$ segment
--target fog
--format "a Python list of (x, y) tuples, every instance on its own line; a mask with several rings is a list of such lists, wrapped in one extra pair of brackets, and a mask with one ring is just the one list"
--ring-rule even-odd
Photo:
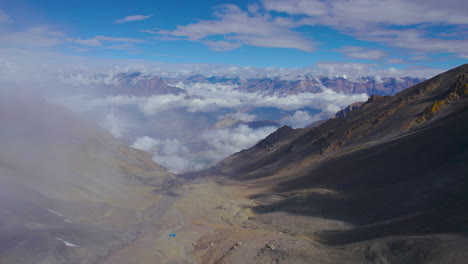
[(140, 162), (134, 157), (140, 154), (133, 152), (108, 132), (91, 121), (64, 108), (47, 102), (37, 91), (29, 91), (28, 87), (11, 86), (2, 86), (0, 93), (0, 118), (1, 122), (0, 137), (0, 246), (2, 263), (34, 263), (39, 256), (47, 255), (47, 260), (59, 264), (64, 254), (74, 263), (82, 263), (83, 256), (61, 246), (72, 247), (79, 247), (81, 251), (86, 250), (87, 258), (94, 258), (101, 255), (111, 246), (134, 239), (134, 227), (138, 222), (137, 210), (150, 206), (156, 201), (155, 187), (145, 185), (149, 179), (154, 186), (167, 187), (173, 177), (160, 168), (147, 162)]

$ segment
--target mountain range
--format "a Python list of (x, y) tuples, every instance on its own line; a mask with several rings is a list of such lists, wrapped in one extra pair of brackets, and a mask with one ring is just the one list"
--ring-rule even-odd
[(138, 96), (146, 96), (162, 94), (174, 94), (176, 95), (187, 92), (182, 88), (178, 87), (178, 83), (192, 84), (212, 84), (233, 86), (237, 90), (243, 92), (252, 93), (257, 92), (271, 95), (275, 94), (284, 95), (305, 93), (319, 93), (325, 88), (337, 92), (349, 94), (359, 94), (361, 93), (383, 95), (392, 95), (418, 83), (424, 80), (419, 78), (409, 76), (400, 78), (394, 77), (364, 76), (357, 78), (349, 79), (345, 76), (335, 76), (330, 77), (321, 75), (315, 76), (305, 75), (287, 79), (276, 77), (272, 78), (268, 77), (260, 78), (245, 79), (238, 77), (233, 78), (229, 77), (217, 76), (206, 77), (202, 75), (198, 75), (186, 77), (163, 78), (149, 74), (146, 75), (139, 72), (131, 73), (118, 73), (113, 76), (111, 84), (107, 85), (107, 94), (127, 95)]

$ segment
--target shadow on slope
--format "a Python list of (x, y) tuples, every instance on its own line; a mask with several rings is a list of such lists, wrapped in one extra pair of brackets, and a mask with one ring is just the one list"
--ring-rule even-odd
[[(354, 230), (321, 233), (322, 242), (333, 243), (346, 243), (393, 235), (426, 234), (430, 233), (468, 231), (468, 206), (466, 202), (468, 198), (468, 135), (468, 109), (466, 105), (456, 113), (425, 128), (388, 142), (326, 161), (310, 169), (305, 169), (292, 179), (281, 183), (271, 193), (281, 193), (286, 198), (272, 204), (254, 207), (256, 213), (268, 213), (274, 211), (284, 211), (295, 214), (341, 220), (357, 226)], [(316, 189), (331, 190), (332, 193), (307, 192)]]

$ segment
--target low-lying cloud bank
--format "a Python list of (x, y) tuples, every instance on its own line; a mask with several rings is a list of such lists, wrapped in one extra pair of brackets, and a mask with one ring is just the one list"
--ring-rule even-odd
[[(126, 108), (137, 109), (134, 120), (139, 120), (138, 116), (153, 123), (152, 129), (159, 130), (165, 125), (159, 121), (160, 116), (169, 113), (178, 113), (175, 119), (182, 119), (183, 115), (191, 113), (214, 116), (212, 125), (202, 129), (200, 134), (194, 132), (191, 136), (183, 137), (177, 137), (167, 134), (156, 137), (150, 136), (152, 131), (140, 129), (144, 135), (135, 139), (132, 146), (152, 153), (154, 160), (171, 171), (176, 172), (202, 169), (240, 150), (251, 147), (257, 142), (276, 130), (275, 126), (252, 128), (245, 124), (239, 124), (233, 127), (215, 129), (215, 123), (227, 117), (245, 122), (258, 121), (255, 114), (250, 113), (250, 110), (261, 108), (275, 108), (287, 113), (276, 118), (280, 125), (288, 125), (296, 128), (305, 126), (315, 121), (322, 119), (324, 115), (314, 115), (303, 108), (315, 109), (322, 114), (331, 115), (350, 104), (359, 101), (365, 101), (369, 97), (365, 94), (340, 94), (324, 87), (321, 93), (305, 93), (281, 96), (277, 95), (267, 95), (259, 93), (244, 93), (234, 89), (234, 86), (196, 83), (192, 85), (179, 84), (178, 86), (186, 90), (187, 94), (174, 95), (170, 94), (146, 96), (110, 96), (93, 98), (85, 97), (78, 97), (68, 98), (67, 107), (79, 107), (75, 110), (97, 111), (97, 109), (117, 109)], [(123, 138), (132, 132), (128, 130), (138, 130), (139, 125), (130, 125), (131, 121), (122, 119), (112, 113), (106, 115), (102, 125), (117, 137)], [(191, 131), (195, 124), (189, 121), (183, 124), (181, 129)]]
[[(246, 122), (265, 121), (261, 111), (277, 110), (267, 118), (281, 125), (288, 125), (295, 128), (302, 127), (331, 115), (354, 102), (367, 100), (368, 94), (343, 94), (321, 86), (321, 91), (317, 93), (283, 94), (266, 94), (259, 92), (246, 93), (236, 89), (236, 85), (225, 85), (209, 83), (199, 83), (175, 82), (174, 86), (184, 89), (187, 93), (140, 96), (114, 95), (103, 93), (99, 87), (116, 84), (118, 80), (115, 76), (122, 73), (128, 74), (137, 71), (143, 74), (172, 78), (199, 74), (246, 78), (257, 78), (264, 77), (288, 79), (300, 78), (305, 74), (333, 76), (345, 76), (349, 79), (355, 76), (397, 77), (410, 76), (426, 78), (440, 71), (432, 69), (397, 70), (393, 68), (385, 69), (377, 69), (371, 65), (357, 64), (319, 64), (316, 68), (300, 69), (257, 68), (213, 65), (184, 65), (126, 62), (117, 62), (111, 67), (102, 62), (91, 67), (82, 61), (73, 66), (61, 63), (60, 57), (44, 66), (36, 56), (34, 63), (28, 63), (27, 56), (15, 57), (16, 61), (11, 60), (8, 55), (0, 58), (0, 84), (4, 87), (19, 87), (45, 95), (52, 101), (89, 117), (117, 137), (138, 148), (152, 153), (154, 160), (174, 172), (179, 172), (204, 168), (235, 152), (248, 148), (274, 131), (275, 127), (249, 126)], [(215, 126), (220, 122), (229, 117), (232, 125)]]
[[(323, 88), (323, 91), (319, 93), (303, 93), (295, 95), (278, 96), (276, 95), (267, 95), (259, 93), (244, 93), (233, 89), (233, 87), (222, 86), (214, 84), (196, 84), (197, 87), (181, 86), (186, 89), (189, 94), (188, 96), (183, 94), (177, 95), (170, 94), (158, 95), (154, 95), (146, 97), (134, 96), (108, 96), (100, 98), (68, 98), (83, 101), (79, 104), (81, 109), (86, 109), (98, 107), (121, 106), (134, 105), (138, 107), (142, 113), (148, 116), (167, 111), (179, 108), (184, 108), (189, 112), (216, 112), (223, 108), (235, 110), (240, 110), (249, 107), (273, 107), (289, 111), (306, 107), (316, 109), (320, 109), (326, 112), (335, 112), (348, 105), (354, 102), (367, 100), (367, 94), (344, 94), (335, 92), (330, 89)], [(74, 105), (78, 105), (77, 101)]]
[(201, 142), (203, 146), (199, 150), (190, 149), (178, 139), (172, 138), (167, 138), (163, 140), (153, 138), (146, 136), (136, 139), (132, 147), (144, 150), (152, 154), (154, 160), (172, 172), (176, 173), (184, 171), (188, 171), (199, 170), (211, 165), (213, 161), (217, 161), (243, 149), (251, 147), (257, 142), (276, 130), (276, 127), (264, 127), (256, 129), (251, 128), (246, 125), (242, 124), (232, 128), (216, 129), (208, 130), (198, 138)]

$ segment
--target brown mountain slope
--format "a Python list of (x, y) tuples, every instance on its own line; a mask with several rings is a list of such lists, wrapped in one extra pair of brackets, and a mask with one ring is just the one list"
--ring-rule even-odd
[(156, 205), (161, 196), (153, 191), (158, 187), (169, 184), (173, 176), (151, 160), (150, 155), (141, 151), (126, 147), (104, 130), (66, 110), (30, 96), (23, 96), (2, 93), (0, 97), (0, 214), (0, 263), (92, 263), (136, 238), (140, 228), (149, 219), (157, 217), (151, 208)]
[[(214, 247), (203, 255), (202, 246), (195, 251), (207, 263), (405, 263), (466, 263), (468, 259), (468, 105), (468, 65), (463, 65), (404, 91), (392, 97), (373, 96), (361, 107), (340, 118), (332, 119), (317, 127), (296, 130), (286, 127), (282, 127), (252, 148), (235, 154), (220, 163), (210, 173), (227, 175), (236, 181), (226, 181), (227, 186), (236, 186), (250, 193), (248, 202), (237, 213), (233, 231), (219, 230), (199, 240), (196, 245), (213, 241)], [(218, 243), (236, 245), (229, 250), (217, 247)]]
[(269, 136), (250, 149), (244, 150), (229, 157), (217, 165), (214, 169), (214, 173), (234, 176), (238, 178), (254, 178), (269, 175), (280, 168), (284, 168), (295, 162), (299, 162), (307, 157), (311, 159), (323, 159), (327, 153), (334, 152), (340, 149), (360, 148), (364, 145), (374, 144), (385, 141), (417, 128), (424, 126), (455, 111), (453, 104), (458, 98), (466, 96), (466, 82), (468, 65), (463, 65), (403, 91), (393, 96), (371, 96), (363, 106), (351, 112), (343, 118), (337, 118), (331, 119), (317, 127), (293, 130), (284, 127)]

